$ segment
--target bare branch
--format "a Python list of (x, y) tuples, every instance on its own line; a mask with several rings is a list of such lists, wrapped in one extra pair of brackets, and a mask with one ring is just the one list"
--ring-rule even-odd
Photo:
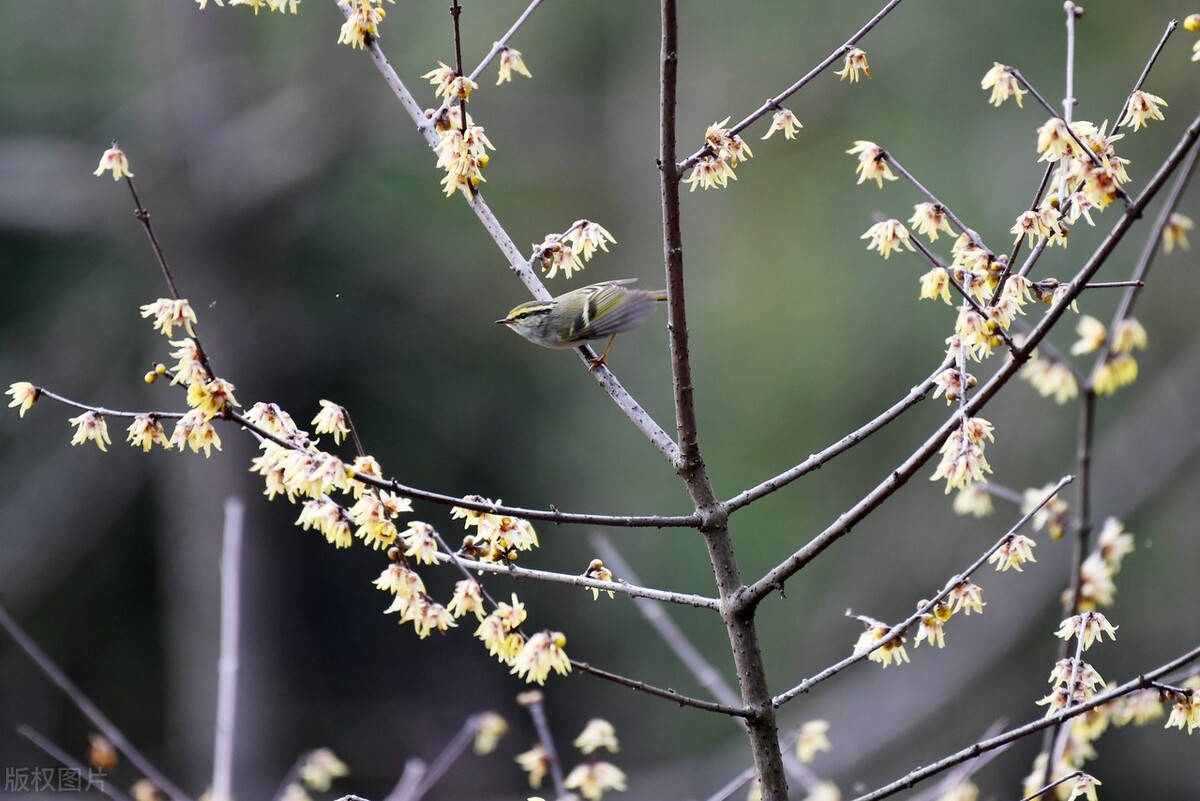
[[(81, 779), (80, 790), (97, 790), (115, 801), (131, 801), (130, 797), (118, 789), (113, 782), (104, 781), (83, 783), (82, 778), (89, 776), (90, 769), (64, 751), (28, 725), (21, 724), (16, 727), (17, 733), (49, 756), (64, 766), (77, 772)], [(60, 790), (65, 793), (69, 789), (63, 786)]]
[(787, 485), (808, 473), (823, 466), (835, 457), (863, 441), (924, 399), (934, 386), (934, 380), (949, 364), (948, 360), (941, 363), (928, 378), (911, 388), (905, 396), (871, 421), (788, 470), (736, 495), (722, 504), (731, 513)]
[(593, 579), (588, 577), (520, 567), (513, 565), (478, 561), (455, 555), (438, 554), (439, 561), (455, 561), (468, 570), (508, 576), (515, 579), (528, 579), (568, 585), (607, 592), (621, 593), (632, 597), (719, 611), (720, 602), (716, 599), (690, 594), (666, 591), (629, 584), (622, 580), (610, 582)]
[(173, 801), (190, 801), (188, 796), (181, 791), (171, 782), (130, 743), (121, 730), (115, 726), (17, 624), (4, 607), (0, 605), (0, 624), (14, 641), (49, 679), (55, 684), (80, 711), (135, 766)]
[(237, 684), (239, 668), (240, 589), (244, 504), (238, 497), (230, 497), (225, 501), (220, 593), (220, 622), (217, 700), (212, 786), (211, 790), (213, 801), (233, 801), (232, 783), (237, 701)]

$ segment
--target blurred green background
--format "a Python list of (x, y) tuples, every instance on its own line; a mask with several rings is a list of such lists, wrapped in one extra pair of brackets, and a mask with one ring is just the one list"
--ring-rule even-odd
[[(689, 501), (672, 472), (569, 354), (539, 350), (491, 323), (527, 295), (461, 198), (442, 198), (432, 156), (366, 57), (335, 43), (341, 18), (332, 2), (306, 1), (296, 17), (171, 2), (6, 4), (0, 24), (0, 384), (24, 379), (82, 400), (120, 409), (182, 409), (181, 396), (140, 376), (168, 350), (137, 309), (166, 292), (124, 187), (90, 175), (110, 139), (119, 139), (218, 372), (235, 383), (240, 402), (276, 401), (304, 426), (326, 397), (349, 407), (368, 450), (401, 482), (454, 494), (477, 493), (522, 505), (620, 513), (688, 513)], [(429, 798), (524, 798), (529, 791), (511, 759), (535, 738), (513, 697), (523, 689), (472, 640), (468, 626), (422, 642), (381, 612), (388, 600), (369, 585), (386, 560), (362, 547), (340, 552), (292, 524), (298, 509), (266, 500), (247, 469), (255, 444), (230, 426), (215, 457), (69, 446), (68, 410), (44, 400), (24, 418), (0, 416), (0, 596), (41, 645), (172, 779), (199, 795), (211, 774), (221, 509), (227, 495), (248, 499), (237, 783), (239, 798), (268, 798), (300, 751), (327, 745), (352, 767), (340, 790), (382, 799), (410, 757), (432, 759), (470, 713), (495, 708), (514, 725), (494, 756), (465, 759)], [(726, 498), (804, 458), (880, 412), (937, 365), (954, 314), (941, 304), (917, 303), (917, 258), (878, 259), (858, 238), (877, 218), (909, 216), (918, 194), (903, 183), (855, 186), (853, 140), (880, 142), (999, 251), (1042, 174), (1033, 154), (1039, 108), (990, 108), (978, 82), (995, 60), (1016, 65), (1055, 103), (1063, 94), (1064, 17), (1058, 2), (973, 3), (909, 0), (864, 40), (873, 79), (851, 86), (826, 73), (787, 104), (806, 125), (796, 142), (760, 140), (766, 121), (746, 132), (755, 155), (727, 191), (686, 193), (683, 225), (700, 440), (719, 495)], [(663, 285), (657, 175), (657, 3), (547, 2), (513, 41), (535, 76), (496, 88), (490, 68), (470, 106), (496, 147), (484, 193), (522, 248), (584, 216), (605, 225), (619, 241), (572, 283), (636, 275), (644, 286)], [(1120, 641), (1091, 653), (1103, 676), (1120, 681), (1193, 647), (1200, 638), (1196, 402), (1200, 386), (1196, 253), (1177, 252), (1156, 265), (1137, 312), (1151, 334), (1139, 384), (1100, 404), (1094, 517), (1120, 514), (1138, 538), (1111, 615)], [(950, 624), (947, 651), (916, 650), (911, 665), (885, 672), (862, 664), (783, 709), (781, 726), (827, 717), (835, 750), (814, 766), (850, 795), (971, 742), (996, 721), (1022, 722), (1041, 715), (1070, 548), (1038, 536), (1037, 562), (1022, 574), (982, 575), (988, 614)], [(769, 677), (782, 690), (848, 653), (860, 629), (843, 610), (899, 620), (1017, 519), (1011, 507), (982, 522), (955, 518), (930, 468), (761, 608)], [(877, 1), (682, 3), (680, 153), (693, 153), (713, 120), (740, 118), (824, 57), (879, 9)], [(547, 706), (562, 751), (594, 715), (616, 724), (632, 799), (703, 798), (748, 763), (745, 738), (728, 722), (577, 675), (547, 684)], [(927, 401), (867, 443), (733, 519), (744, 576), (755, 577), (806, 541), (880, 480), (946, 416), (941, 401)], [(596, 603), (580, 591), (492, 580), (494, 593), (522, 592), (534, 627), (563, 628), (578, 659), (690, 694), (704, 693), (624, 598)], [(1112, 119), (1169, 19), (1198, 10), (1184, 3), (1098, 1), (1079, 24), (1076, 118)], [(987, 454), (1000, 484), (1038, 487), (1073, 469), (1075, 414), (1016, 384), (986, 409), (998, 435)], [(1193, 743), (1156, 725), (1106, 734), (1094, 769), (1108, 797), (1187, 797), (1200, 783)], [(12, 728), (24, 721), (79, 754), (91, 728), (6, 638), (0, 638), (0, 765), (48, 765)], [(1168, 100), (1167, 120), (1118, 143), (1138, 190), (1196, 113), (1195, 34), (1177, 32), (1145, 87)], [(399, 0), (381, 29), (383, 50), (423, 104), (435, 102), (419, 75), (453, 56), (447, 3)], [(608, 531), (648, 585), (713, 594), (704, 546), (688, 531)], [(674, 430), (664, 313), (619, 339), (609, 363), (663, 428)], [(519, 0), (464, 1), (464, 61), (473, 65), (525, 6)], [(595, 554), (585, 530), (543, 524), (531, 566), (580, 573)], [(1026, 741), (993, 761), (978, 776), (986, 797), (1015, 797), (1038, 744)], [(1039, 264), (1040, 276), (1069, 277), (1116, 219), (1116, 207)], [(671, 615), (732, 681), (725, 633), (714, 615), (675, 609)], [(1101, 275), (1125, 278), (1146, 233), (1143, 225)], [(417, 516), (457, 539), (447, 508), (415, 503)], [(1117, 293), (1087, 294), (1083, 310), (1108, 320)], [(445, 570), (430, 587), (447, 598), (453, 577)], [(1200, 218), (1194, 191), (1182, 210)], [(1073, 341), (1068, 319), (1055, 342)]]

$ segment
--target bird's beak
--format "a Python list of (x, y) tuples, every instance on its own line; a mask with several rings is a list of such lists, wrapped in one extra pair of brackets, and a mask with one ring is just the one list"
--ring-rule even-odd
[(493, 322), (496, 324), (502, 324), (506, 325), (510, 323), (511, 322), (507, 319), (499, 319)]

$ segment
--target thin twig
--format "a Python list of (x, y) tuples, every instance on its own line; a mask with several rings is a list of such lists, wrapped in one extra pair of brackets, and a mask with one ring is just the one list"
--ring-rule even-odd
[(572, 667), (582, 672), (602, 678), (631, 689), (685, 706), (729, 716), (749, 719), (754, 713), (746, 708), (712, 702), (688, 696), (669, 688), (662, 688), (601, 669), (584, 662), (572, 659)]
[(1060, 785), (1072, 780), (1082, 775), (1082, 771), (1077, 770), (1062, 777), (1048, 784), (1031, 794), (1024, 797), (1019, 801), (1031, 801), (1043, 796), (1049, 791)]
[(993, 253), (980, 239), (976, 232), (967, 226), (953, 211), (948, 205), (944, 203), (921, 183), (917, 178), (895, 159), (893, 155), (887, 150), (880, 151), (880, 157), (889, 163), (911, 184), (932, 203), (943, 211), (959, 229), (961, 233), (965, 233), (973, 244), (991, 254)]
[(529, 695), (525, 705), (528, 709), (548, 764), (549, 770), (556, 793), (555, 798), (560, 799), (567, 796), (561, 763), (550, 730), (543, 703), (543, 696), (539, 693)]
[(40, 396), (44, 396), (65, 405), (80, 409), (94, 412), (104, 417), (133, 418), (140, 416), (147, 416), (157, 419), (178, 419), (183, 417), (185, 413), (175, 412), (147, 411), (129, 411), (117, 410), (76, 401), (39, 386), (35, 388)]
[(4, 607), (0, 604), (0, 625), (35, 664), (67, 697), (94, 726), (138, 769), (174, 801), (189, 801), (188, 797), (171, 782), (131, 744), (125, 736), (36, 644), (18, 625)]
[[(413, 487), (391, 479), (383, 479), (364, 474), (356, 473), (353, 479), (370, 486), (426, 501), (496, 514), (502, 514), (533, 520), (543, 520), (552, 522), (620, 527), (693, 528), (700, 524), (700, 517), (696, 514), (683, 516), (633, 515), (623, 516), (562, 512), (554, 508), (546, 510), (511, 506), (483, 501), (476, 501)], [(236, 412), (227, 412), (228, 419), (249, 430), (257, 437), (288, 449), (303, 450), (299, 445), (275, 435)]]
[[(55, 788), (61, 794), (71, 793), (76, 790), (86, 792), (94, 789), (102, 793), (115, 801), (132, 801), (127, 795), (118, 789), (114, 783), (95, 778), (95, 773), (28, 725), (21, 724), (16, 727), (17, 733), (46, 754), (67, 768), (76, 772), (80, 779), (80, 784), (78, 788), (63, 786)], [(20, 789), (9, 786), (9, 790)], [(53, 788), (35, 788), (39, 790)], [(87, 781), (85, 786), (84, 780), (86, 776)]]
[[(1002, 270), (997, 282), (996, 287), (987, 303), (989, 307), (995, 305), (1001, 295), (1006, 282), (1012, 271), (1025, 238), (1021, 236), (1016, 239), (1006, 259)], [(1036, 211), (1040, 203), (1054, 169), (1053, 163), (1047, 165), (1040, 183), (1029, 207), (1028, 211)]]
[(220, 622), (217, 699), (212, 788), (212, 801), (233, 801), (232, 777), (236, 726), (237, 688), (240, 665), (239, 651), (241, 562), (244, 513), (244, 503), (238, 497), (228, 497), (224, 506), (224, 527), (220, 575)]
[(501, 38), (495, 42), (489, 51), (468, 77), (472, 80), (478, 79), (483, 71), (498, 54), (507, 47), (508, 43), (528, 20), (534, 11), (541, 5), (544, 0), (533, 0), (530, 4)]
[(460, 556), (438, 553), (439, 561), (456, 561), (468, 570), (489, 573), (519, 579), (525, 578), (533, 580), (564, 584), (604, 592), (617, 592), (636, 598), (713, 610), (719, 610), (720, 604), (717, 599), (693, 594), (681, 593), (634, 585), (622, 580), (610, 582), (593, 579), (589, 577), (521, 567), (509, 564), (477, 561)]
[(701, 528), (722, 603), (722, 614), (746, 713), (746, 732), (762, 790), (762, 801), (787, 801), (787, 781), (781, 754), (775, 713), (769, 702), (771, 695), (753, 609), (742, 608), (734, 599), (745, 587), (728, 528), (728, 513), (718, 500), (702, 456), (696, 420), (686, 309), (680, 202), (680, 180), (683, 173), (677, 162), (677, 117), (679, 58), (678, 0), (660, 0), (661, 42), (659, 68), (660, 105), (659, 110), (660, 149), (659, 153), (663, 251), (668, 298), (668, 334), (679, 457), (674, 465), (702, 519)]
[(1134, 92), (1140, 90), (1170, 37), (1179, 25), (1178, 20), (1172, 18), (1167, 25), (1157, 44), (1130, 92), (1126, 96), (1121, 108), (1113, 118), (1113, 131), (1117, 129), (1125, 115), (1128, 99)]
[(855, 653), (772, 699), (772, 704), (777, 708), (859, 661), (867, 658), (874, 652), (900, 637), (914, 624), (945, 599), (956, 586), (968, 580), (1004, 544), (1010, 542), (1019, 530), (1064, 486), (1072, 481), (1073, 477), (1068, 475), (1061, 478), (1050, 492), (1045, 494), (1039, 503), (1027, 512), (1003, 535), (964, 570), (950, 579), (932, 598), (921, 603), (913, 614), (901, 622), (893, 626), (869, 648)]
[(462, 754), (473, 739), (478, 729), (476, 715), (469, 716), (454, 737), (442, 750), (435, 759), (423, 773), (421, 780), (414, 790), (410, 795), (401, 797), (401, 801), (416, 801), (421, 798), (434, 787)]
[[(130, 191), (135, 205), (135, 217), (143, 226), (165, 280), (174, 300), (182, 299), (177, 287), (173, 274), (168, 265), (164, 251), (154, 231), (150, 221), (150, 215), (143, 205), (137, 192), (131, 177), (126, 176), (125, 180)], [(207, 353), (203, 347), (198, 335), (192, 334), (191, 337), (193, 341), (202, 366), (210, 378), (215, 378), (216, 374), (211, 367)]]
[(410, 758), (405, 761), (404, 769), (398, 782), (389, 795), (385, 797), (383, 801), (417, 801), (418, 797), (415, 795), (425, 773), (427, 766), (423, 759)]
[(934, 386), (934, 380), (949, 366), (946, 359), (922, 382), (912, 387), (906, 395), (886, 410), (864, 425), (788, 470), (738, 494), (722, 504), (731, 513), (763, 497), (784, 487), (806, 474), (823, 466), (835, 457), (863, 441), (924, 399)]
[(979, 755), (1075, 717), (1118, 698), (1149, 686), (1157, 678), (1200, 658), (1200, 646), (1159, 667), (1111, 690), (1098, 694), (1087, 701), (1036, 721), (1018, 727), (995, 737), (983, 740), (925, 766), (912, 771), (903, 777), (857, 798), (852, 801), (878, 801), (910, 787), (923, 780)]
[[(730, 128), (728, 132), (732, 136), (737, 134), (768, 113), (778, 108), (781, 103), (818, 76), (828, 67), (842, 57), (898, 6), (901, 0), (890, 0), (881, 10), (848, 39), (800, 79), (778, 94), (767, 100), (755, 111)], [(706, 151), (706, 147), (701, 149), (678, 165), (680, 176), (700, 161)]]

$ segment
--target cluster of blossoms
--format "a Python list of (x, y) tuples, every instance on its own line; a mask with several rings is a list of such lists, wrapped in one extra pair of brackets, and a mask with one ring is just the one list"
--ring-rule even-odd
[[(1113, 330), (1110, 349), (1103, 360), (1096, 366), (1091, 379), (1094, 390), (1100, 395), (1111, 395), (1119, 389), (1135, 382), (1138, 374), (1138, 365), (1132, 354), (1132, 350), (1144, 350), (1148, 343), (1148, 336), (1143, 326), (1135, 318), (1125, 318), (1117, 323)], [(1103, 325), (1093, 318), (1087, 317), (1081, 319), (1078, 331), (1082, 337), (1072, 349), (1073, 353), (1095, 351), (1106, 341), (1107, 333)]]
[(727, 128), (730, 118), (726, 118), (709, 126), (705, 134), (705, 145), (702, 156), (685, 180), (692, 192), (698, 187), (706, 189), (727, 187), (729, 179), (736, 180), (735, 168), (742, 162), (746, 161), (753, 156), (752, 151), (739, 135), (729, 133)]
[[(591, 759), (574, 767), (566, 776), (564, 784), (568, 790), (577, 790), (587, 801), (598, 801), (606, 791), (626, 791), (627, 779), (625, 773), (608, 761)], [(620, 749), (614, 727), (605, 719), (595, 718), (587, 723), (584, 730), (573, 742), (573, 746), (589, 757), (602, 748), (614, 754)], [(516, 762), (528, 775), (530, 787), (539, 788), (550, 767), (550, 759), (543, 745), (539, 744), (516, 756)], [(533, 703), (540, 703), (539, 696)]]
[[(1101, 613), (1086, 611), (1068, 618), (1062, 622), (1056, 635), (1065, 640), (1075, 637), (1079, 640), (1076, 655), (1059, 660), (1050, 673), (1051, 692), (1036, 703), (1046, 707), (1046, 718), (1092, 699), (1098, 690), (1107, 686), (1098, 671), (1079, 656), (1106, 635), (1115, 640), (1116, 630)], [(1101, 705), (1073, 719), (1067, 729), (1067, 736), (1057, 754), (1054, 769), (1047, 774), (1047, 758), (1044, 753), (1035, 762), (1034, 769), (1025, 781), (1025, 787), (1036, 789), (1069, 776), (1078, 773), (1074, 779), (1067, 779), (1056, 791), (1056, 797), (1064, 799), (1081, 797), (1095, 799), (1095, 787), (1101, 782), (1080, 769), (1085, 761), (1097, 755), (1091, 743), (1103, 733), (1109, 723), (1110, 707)]]
[(378, 38), (378, 26), (386, 16), (386, 11), (383, 7), (383, 0), (338, 0), (338, 5), (345, 9), (346, 19), (341, 28), (337, 42), (354, 48), (365, 49), (367, 37)]
[[(520, 553), (531, 550), (539, 545), (536, 532), (530, 522), (521, 518), (478, 511), (461, 507), (453, 507), (451, 511), (452, 519), (464, 519), (464, 528), (474, 529), (474, 533), (464, 536), (459, 553), (463, 556), (485, 562), (507, 564), (516, 562)], [(463, 500), (478, 504), (499, 505), (500, 502), (476, 496), (467, 496)]]
[(964, 420), (947, 438), (940, 450), (942, 459), (930, 480), (946, 479), (945, 493), (949, 493), (953, 489), (963, 489), (972, 484), (983, 481), (985, 473), (990, 473), (991, 469), (984, 455), (985, 441), (994, 441), (992, 424), (983, 418), (971, 417)]
[(582, 270), (587, 262), (600, 250), (608, 252), (607, 243), (616, 243), (615, 239), (603, 226), (582, 218), (571, 225), (564, 233), (547, 235), (542, 243), (533, 245), (532, 263), (540, 265), (547, 279), (553, 279), (561, 268), (565, 277), (569, 279), (575, 271)]
[[(968, 617), (972, 612), (982, 613), (985, 603), (982, 599), (982, 588), (968, 579), (955, 577), (936, 603), (931, 604), (925, 599), (916, 604), (918, 611), (923, 610), (917, 619), (917, 633), (914, 639), (914, 647), (918, 647), (923, 641), (940, 648), (945, 648), (945, 625), (953, 615), (961, 612)], [(872, 649), (867, 659), (880, 663), (885, 668), (893, 662), (898, 664), (910, 661), (905, 646), (906, 638), (903, 634), (887, 641), (882, 646), (876, 647), (880, 641), (885, 640), (892, 628), (887, 624), (864, 616), (865, 630), (854, 645), (854, 654), (860, 654)]]
[[(457, 620), (471, 613), (481, 622), (475, 635), (518, 675), (542, 684), (551, 669), (565, 674), (571, 666), (562, 649), (566, 639), (559, 633), (542, 632), (526, 640), (518, 630), (525, 617), (524, 607), (513, 595), (513, 604), (500, 603), (490, 615), (485, 614), (485, 599), (481, 586), (471, 578), (457, 582), (450, 604), (440, 604), (428, 592), (416, 566), (438, 564), (441, 542), (433, 525), (414, 520), (401, 532), (393, 521), (412, 510), (409, 499), (365, 483), (364, 478), (382, 479), (381, 467), (369, 454), (357, 457), (351, 465), (317, 448), (307, 433), (298, 429), (288, 414), (273, 404), (256, 404), (245, 417), (272, 437), (262, 439), (262, 454), (254, 459), (251, 470), (264, 478), (269, 499), (281, 494), (293, 503), (304, 497), (297, 525), (320, 532), (335, 547), (349, 547), (356, 538), (376, 549), (387, 549), (390, 563), (373, 583), (376, 588), (393, 596), (386, 613), (396, 613), (401, 624), (411, 623), (419, 638), (457, 626)], [(511, 563), (519, 553), (537, 546), (537, 534), (527, 520), (454, 507), (454, 518), (466, 517), (476, 533), (465, 538), (460, 554), (483, 561)], [(316, 433), (331, 435), (338, 443), (351, 432), (343, 407), (323, 400), (321, 410), (313, 421)], [(354, 502), (347, 507), (333, 499), (336, 491), (350, 496)], [(468, 500), (491, 503), (471, 496)]]
[(468, 77), (458, 75), (455, 69), (439, 61), (439, 67), (421, 76), (435, 86), (435, 97), (444, 98), (446, 103), (437, 110), (426, 110), (425, 117), (434, 121), (434, 128), (440, 138), (436, 148), (438, 155), (437, 166), (446, 173), (441, 182), (444, 193), (449, 197), (459, 190), (470, 200), (476, 187), (485, 180), (481, 171), (491, 162), (487, 150), (495, 149), (481, 127), (476, 125), (470, 115), (465, 113), (464, 105), (477, 84)]

